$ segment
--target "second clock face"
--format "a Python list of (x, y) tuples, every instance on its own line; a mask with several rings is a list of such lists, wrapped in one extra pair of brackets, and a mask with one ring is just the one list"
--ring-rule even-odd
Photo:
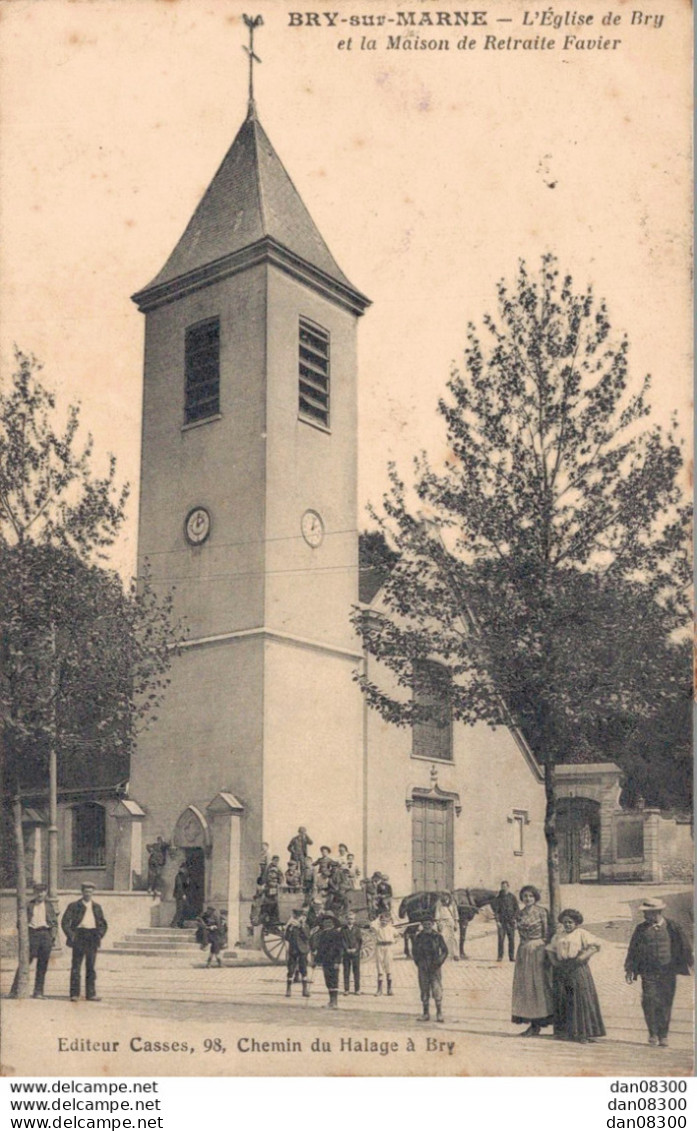
[(190, 544), (195, 546), (200, 545), (208, 538), (211, 527), (211, 521), (209, 512), (203, 506), (197, 506), (190, 511), (185, 521), (185, 531), (186, 537)]
[(324, 536), (324, 523), (319, 513), (313, 510), (306, 510), (303, 515), (301, 521), (301, 530), (303, 537), (309, 546), (316, 549), (321, 543)]

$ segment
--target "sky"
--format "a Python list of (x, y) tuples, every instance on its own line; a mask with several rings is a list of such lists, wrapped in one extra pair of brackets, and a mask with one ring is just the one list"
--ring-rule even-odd
[[(554, 50), (484, 50), (484, 32), (529, 39), (541, 29), (522, 29), (524, 4), (499, 0), (488, 9), (489, 28), (472, 30), (477, 46), (464, 52), (455, 47), (469, 29), (419, 29), (422, 38), (450, 38), (450, 51), (386, 50), (387, 29), (351, 29), (348, 17), (465, 10), (449, 0), (317, 4), (277, 0), (248, 9), (265, 20), (257, 35), (256, 102), (263, 126), (344, 273), (373, 303), (359, 324), (359, 527), (366, 526), (365, 503), (378, 502), (386, 484), (386, 463), (393, 458), (407, 475), (412, 454), (425, 447), (437, 461), (445, 440), (434, 406), (464, 346), (467, 322), (494, 310), (496, 282), (514, 275), (519, 257), (533, 267), (550, 250), (581, 289), (589, 283), (608, 301), (612, 325), (630, 335), (632, 385), (652, 373), (654, 414), (665, 422), (675, 410), (689, 436), (691, 411), (690, 218), (690, 12), (683, 0), (667, 0), (663, 27), (630, 25), (632, 4), (592, 0), (577, 9), (594, 17), (595, 29), (544, 29), (558, 40)], [(242, 0), (0, 0), (0, 286), (0, 360), (7, 376), (14, 343), (44, 362), (44, 380), (64, 406), (78, 399), (101, 460), (114, 451), (122, 478), (134, 485), (126, 525), (112, 561), (125, 575), (135, 567), (144, 319), (129, 298), (163, 266), (246, 114), (247, 72)], [(619, 49), (560, 49), (569, 30), (580, 38), (619, 37)], [(291, 26), (290, 12), (337, 12), (337, 27)], [(620, 27), (601, 28), (608, 11), (620, 15)], [(362, 35), (377, 42), (376, 50), (359, 48)]]

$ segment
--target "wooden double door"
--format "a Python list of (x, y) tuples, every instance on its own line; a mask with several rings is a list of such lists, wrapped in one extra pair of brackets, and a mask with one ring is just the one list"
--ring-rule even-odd
[(452, 803), (428, 798), (414, 798), (412, 805), (412, 870), (414, 891), (439, 890), (451, 890), (453, 885), (453, 816)]

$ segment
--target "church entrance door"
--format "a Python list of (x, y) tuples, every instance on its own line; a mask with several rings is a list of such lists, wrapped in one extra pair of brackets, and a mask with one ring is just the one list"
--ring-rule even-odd
[(428, 798), (414, 798), (412, 806), (412, 866), (414, 891), (437, 890), (448, 890), (452, 887), (453, 859), (452, 804)]
[(205, 889), (205, 862), (204, 849), (197, 847), (184, 848), (186, 864), (189, 876), (189, 885), (187, 891), (187, 919), (193, 919), (200, 915), (204, 909)]

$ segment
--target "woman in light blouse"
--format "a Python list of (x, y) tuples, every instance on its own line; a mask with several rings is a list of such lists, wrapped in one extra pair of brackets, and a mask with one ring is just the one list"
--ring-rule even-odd
[(592, 1041), (606, 1034), (593, 977), (588, 964), (591, 957), (600, 950), (600, 943), (582, 927), (583, 915), (575, 909), (564, 909), (557, 918), (561, 926), (546, 949), (553, 968), (554, 1038), (582, 1042)]
[(517, 1023), (528, 1022), (528, 1028), (519, 1035), (528, 1037), (539, 1036), (541, 1028), (551, 1024), (553, 1011), (551, 977), (545, 946), (549, 933), (549, 918), (547, 910), (540, 905), (540, 892), (533, 885), (525, 885), (518, 895), (524, 906), (517, 915), (516, 922), (520, 941), (515, 963), (512, 996), (512, 1022)]

